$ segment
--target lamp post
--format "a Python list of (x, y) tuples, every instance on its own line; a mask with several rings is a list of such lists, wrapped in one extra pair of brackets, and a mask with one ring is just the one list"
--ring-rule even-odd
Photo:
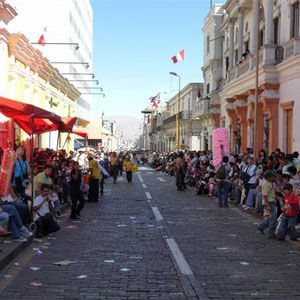
[(177, 142), (177, 147), (178, 153), (180, 150), (180, 130), (179, 126), (180, 118), (180, 92), (181, 86), (180, 88), (181, 82), (181, 76), (174, 72), (169, 72), (170, 75), (178, 77), (179, 81), (179, 88), (177, 104), (176, 124), (176, 128)]
[(259, 55), (260, 45), (259, 47), (260, 41), (260, 33), (259, 29), (260, 19), (260, 0), (258, 0), (256, 4), (259, 7), (255, 8), (258, 10), (257, 39), (256, 59), (256, 63), (255, 82), (255, 93), (254, 112), (254, 141), (253, 145), (254, 147), (253, 151), (254, 157), (254, 161), (256, 162), (258, 151), (257, 152), (258, 140), (258, 134), (257, 132), (258, 128), (257, 124), (258, 118), (258, 109), (259, 93), (258, 89), (259, 69)]

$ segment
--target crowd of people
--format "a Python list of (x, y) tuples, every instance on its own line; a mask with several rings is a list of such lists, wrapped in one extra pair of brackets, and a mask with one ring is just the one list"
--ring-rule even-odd
[(268, 227), (267, 237), (273, 239), (284, 240), (288, 232), (292, 240), (296, 240), (296, 232), (295, 228), (300, 221), (299, 196), (300, 198), (300, 164), (299, 153), (295, 151), (291, 154), (284, 153), (278, 148), (268, 156), (264, 150), (259, 151), (258, 157), (255, 158), (251, 149), (247, 149), (247, 151), (238, 155), (229, 155), (223, 157), (223, 161), (219, 166), (214, 166), (213, 161), (213, 153), (204, 151), (186, 151), (178, 153), (160, 153), (142, 152), (138, 154), (140, 163), (147, 162), (154, 169), (176, 177), (176, 184), (178, 191), (184, 191), (191, 187), (196, 195), (205, 195), (209, 197), (216, 197), (219, 208), (227, 208), (229, 200), (233, 204), (248, 212), (254, 212), (263, 216), (264, 219), (257, 229), (264, 234)]
[(107, 153), (95, 151), (78, 151), (67, 154), (65, 150), (56, 151), (49, 149), (34, 149), (33, 160), (33, 164), (27, 161), (26, 153), (24, 147), (18, 147), (15, 152), (15, 159), (10, 186), (8, 190), (8, 194), (0, 199), (0, 235), (10, 237), (14, 241), (23, 242), (27, 241), (27, 237), (34, 236), (40, 238), (51, 233), (58, 231), (60, 228), (58, 219), (60, 218), (62, 205), (66, 204), (70, 204), (71, 208), (70, 219), (79, 219), (86, 201), (91, 202), (98, 202), (104, 191), (104, 184), (105, 178), (111, 176), (116, 184), (118, 175), (122, 175), (123, 169), (125, 170), (128, 182), (132, 182), (132, 172), (136, 171), (136, 167), (131, 159), (131, 154), (126, 154)]

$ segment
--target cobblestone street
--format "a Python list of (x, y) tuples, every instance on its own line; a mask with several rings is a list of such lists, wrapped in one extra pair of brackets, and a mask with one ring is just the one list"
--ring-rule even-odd
[[(99, 203), (86, 203), (81, 221), (73, 221), (64, 216), (61, 223), (62, 229), (53, 236), (57, 239), (45, 240), (47, 249), (42, 248), (40, 244), (32, 243), (19, 259), (19, 266), (12, 266), (1, 275), (12, 274), (12, 278), (2, 278), (0, 299), (142, 299), (300, 299), (300, 280), (299, 276), (300, 252), (297, 243), (268, 240), (257, 231), (255, 221), (239, 213), (234, 208), (218, 208), (214, 199), (194, 195), (191, 191), (179, 192), (175, 189), (174, 177), (169, 177), (142, 166), (139, 172), (133, 176), (133, 183), (127, 183), (125, 177), (118, 178), (118, 184), (113, 184), (111, 179), (107, 180), (104, 195)], [(59, 266), (52, 263), (69, 260), (75, 263), (65, 266)], [(44, 254), (36, 255), (33, 247), (40, 247)], [(31, 282), (39, 282), (41, 286), (31, 286)], [(40, 267), (36, 272), (30, 267)], [(83, 278), (76, 278), (82, 275), (88, 276)]]

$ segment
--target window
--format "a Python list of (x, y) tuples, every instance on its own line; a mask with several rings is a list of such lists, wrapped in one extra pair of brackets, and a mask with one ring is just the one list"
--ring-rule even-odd
[(259, 41), (259, 47), (262, 47), (264, 44), (264, 30), (261, 30), (259, 33), (259, 39), (260, 43)]
[(239, 62), (238, 61), (238, 50), (235, 50), (235, 63)]
[(229, 57), (228, 56), (225, 58), (226, 62), (226, 72), (229, 68)]
[(210, 36), (207, 36), (207, 53), (211, 52), (210, 51)]
[(244, 50), (245, 52), (249, 51), (249, 41), (246, 41), (244, 44)]
[(292, 23), (291, 34), (291, 38), (294, 38), (299, 37), (299, 2), (295, 3), (297, 4), (292, 5)]
[(210, 84), (208, 82), (207, 87), (207, 96), (210, 92)]
[(278, 45), (279, 43), (279, 19), (278, 17), (273, 20), (274, 30), (274, 44)]

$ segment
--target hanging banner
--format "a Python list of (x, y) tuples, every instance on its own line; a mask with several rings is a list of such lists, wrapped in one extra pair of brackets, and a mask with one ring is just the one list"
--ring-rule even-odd
[(14, 166), (15, 160), (15, 152), (8, 148), (4, 150), (1, 167), (0, 174), (0, 196), (3, 197), (7, 196), (9, 187), (10, 187), (11, 183), (12, 174)]

